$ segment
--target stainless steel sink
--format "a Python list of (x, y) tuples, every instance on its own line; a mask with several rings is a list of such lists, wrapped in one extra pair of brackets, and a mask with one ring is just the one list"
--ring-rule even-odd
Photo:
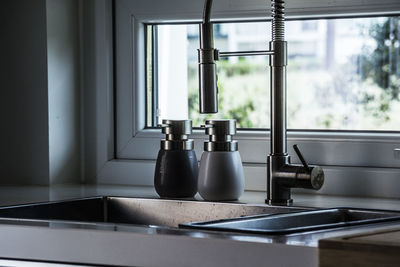
[(332, 209), (327, 209), (308, 211), (297, 212), (285, 214), (265, 215), (260, 215), (214, 221), (187, 223), (179, 226), (186, 228), (222, 231), (228, 231), (263, 234), (287, 234), (320, 230), (324, 229), (337, 228), (359, 225), (376, 223), (400, 220), (400, 212), (395, 212), (371, 210), (354, 209), (348, 208), (336, 208)]
[(7, 218), (29, 219), (40, 220), (56, 220), (69, 221), (92, 222), (102, 222), (119, 223), (141, 225), (153, 225), (173, 227), (178, 227), (179, 224), (197, 221), (216, 220), (258, 214), (272, 214), (292, 212), (301, 210), (302, 209), (291, 207), (274, 207), (263, 205), (254, 205), (235, 203), (226, 203), (180, 200), (155, 199), (137, 198), (107, 197), (95, 197), (75, 200), (42, 203), (8, 207), (0, 207), (0, 217)]

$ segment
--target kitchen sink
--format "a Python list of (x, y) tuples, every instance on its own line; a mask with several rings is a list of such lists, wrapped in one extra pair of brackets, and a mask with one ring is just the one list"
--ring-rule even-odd
[(337, 228), (360, 225), (400, 220), (400, 212), (383, 211), (347, 208), (335, 208), (331, 209), (326, 209), (307, 211), (303, 211), (284, 214), (263, 215), (249, 216), (239, 218), (216, 220), (217, 221), (196, 222), (181, 224), (182, 228), (198, 229), (220, 231), (229, 231), (246, 233), (269, 234), (289, 234), (293, 233), (314, 231), (326, 229)]
[(113, 197), (97, 197), (21, 205), (5, 207), (0, 207), (0, 218), (11, 218), (21, 220), (59, 221), (70, 221), (81, 222), (125, 224), (147, 226), (152, 226), (206, 230), (264, 234), (287, 234), (374, 223), (400, 220), (400, 212), (395, 212), (359, 209), (341, 208), (316, 210), (294, 207), (259, 205), (253, 204), (212, 202), (189, 200)]
[(88, 222), (101, 222), (118, 223), (140, 225), (150, 225), (176, 227), (180, 224), (197, 221), (206, 221), (215, 220), (260, 214), (270, 214), (285, 213), (302, 210), (300, 208), (290, 207), (274, 207), (263, 205), (256, 205), (236, 203), (226, 203), (183, 200), (155, 199), (118, 197), (94, 197), (81, 199), (62, 201), (41, 203), (7, 207), (0, 207), (0, 218), (10, 218), (40, 220), (54, 220)]

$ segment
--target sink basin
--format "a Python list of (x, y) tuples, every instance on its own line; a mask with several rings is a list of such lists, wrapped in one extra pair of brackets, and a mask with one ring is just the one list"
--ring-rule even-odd
[(371, 210), (344, 208), (336, 208), (332, 209), (326, 209), (309, 211), (305, 211), (283, 214), (249, 216), (245, 217), (213, 221), (188, 223), (179, 226), (186, 228), (210, 230), (223, 231), (228, 231), (263, 234), (287, 234), (320, 230), (325, 229), (345, 227), (359, 225), (400, 220), (400, 212), (395, 212)]
[(269, 214), (284, 213), (301, 210), (299, 208), (289, 207), (272, 207), (264, 205), (254, 205), (235, 203), (225, 203), (181, 200), (154, 199), (138, 198), (109, 197), (96, 197), (82, 199), (34, 204), (6, 207), (0, 207), (0, 217), (7, 218), (29, 219), (40, 220), (57, 220), (70, 221), (93, 222), (102, 222), (119, 223), (141, 225), (153, 225), (173, 227), (178, 227), (179, 224), (197, 221), (205, 221), (222, 219), (259, 214)]

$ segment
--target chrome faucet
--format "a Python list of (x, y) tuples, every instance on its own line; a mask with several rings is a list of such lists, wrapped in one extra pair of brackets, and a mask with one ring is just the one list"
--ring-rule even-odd
[(199, 69), (199, 79), (200, 113), (214, 113), (218, 112), (218, 103), (217, 98), (218, 90), (217, 85), (216, 66), (215, 61), (221, 57), (257, 55), (270, 55), (270, 95), (271, 99), (270, 114), (271, 118), (270, 135), (270, 153), (267, 159), (267, 197), (265, 202), (269, 204), (286, 205), (290, 205), (293, 201), (291, 198), (291, 188), (305, 188), (317, 190), (322, 187), (324, 180), (324, 173), (321, 167), (308, 165), (298, 148), (295, 144), (294, 149), (303, 165), (290, 163), (290, 157), (287, 152), (286, 105), (286, 77), (287, 55), (287, 43), (285, 40), (285, 27), (284, 4), (284, 0), (271, 0), (272, 18), (272, 39), (269, 44), (269, 50), (261, 51), (220, 52), (213, 47), (213, 36), (212, 25), (210, 18), (212, 0), (205, 0), (203, 15), (203, 21), (200, 26), (200, 49), (198, 49)]

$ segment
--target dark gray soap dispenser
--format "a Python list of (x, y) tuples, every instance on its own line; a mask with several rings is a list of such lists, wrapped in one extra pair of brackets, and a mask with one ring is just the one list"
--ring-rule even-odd
[(154, 185), (157, 193), (163, 198), (182, 198), (193, 197), (197, 192), (198, 164), (196, 155), (193, 149), (194, 143), (192, 139), (188, 139), (188, 135), (192, 133), (192, 124), (191, 120), (163, 120), (161, 125), (163, 133), (167, 136), (161, 140), (161, 147), (158, 154), (154, 177)]

